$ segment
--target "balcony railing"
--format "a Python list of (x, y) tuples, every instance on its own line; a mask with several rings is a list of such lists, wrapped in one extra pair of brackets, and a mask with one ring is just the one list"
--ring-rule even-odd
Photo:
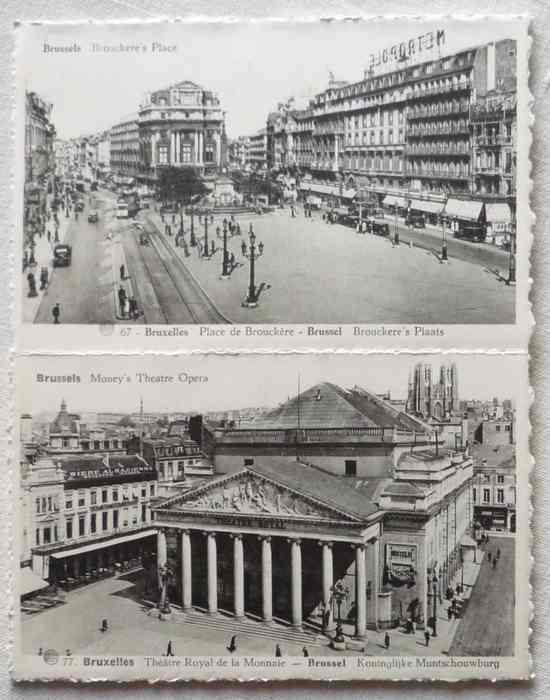
[(466, 180), (470, 179), (470, 174), (467, 172), (450, 173), (426, 168), (418, 170), (407, 169), (407, 175), (413, 178), (432, 178), (450, 180)]
[(469, 149), (444, 148), (444, 149), (429, 147), (420, 147), (422, 148), (415, 147), (413, 148), (409, 147), (405, 149), (405, 154), (409, 157), (429, 156), (442, 157), (452, 156), (459, 157), (469, 157), (470, 153)]
[(476, 136), (476, 144), (479, 146), (493, 146), (512, 145), (512, 136), (496, 136), (492, 137), (488, 136)]
[(427, 87), (416, 90), (409, 94), (407, 98), (411, 101), (427, 97), (466, 91), (471, 89), (471, 81), (469, 80), (460, 81), (454, 84), (431, 87)]
[(409, 120), (437, 118), (449, 115), (469, 113), (469, 104), (466, 102), (447, 106), (439, 106), (435, 109), (421, 108), (407, 113), (407, 119)]
[(334, 442), (359, 443), (409, 443), (417, 441), (421, 444), (429, 441), (429, 437), (426, 433), (400, 430), (390, 427), (386, 428), (374, 427), (358, 427), (356, 428), (325, 428), (257, 430), (249, 430), (243, 429), (223, 432), (216, 436), (216, 443), (221, 444), (233, 444), (237, 443), (258, 444), (268, 443), (287, 444), (330, 443)]

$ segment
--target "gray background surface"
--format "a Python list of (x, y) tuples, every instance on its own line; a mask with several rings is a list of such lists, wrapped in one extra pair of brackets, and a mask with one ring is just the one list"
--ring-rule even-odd
[(13, 231), (14, 209), (10, 194), (13, 151), (11, 140), (14, 68), (12, 26), (15, 20), (107, 20), (190, 16), (237, 17), (358, 17), (383, 13), (396, 15), (478, 13), (529, 13), (532, 17), (531, 88), (535, 121), (531, 154), (533, 185), (531, 206), (536, 215), (532, 252), (533, 308), (537, 324), (531, 344), (531, 382), (535, 392), (532, 414), (532, 450), (536, 463), (533, 473), (533, 552), (535, 563), (532, 579), (535, 614), (531, 642), (536, 677), (531, 683), (483, 684), (476, 683), (447, 685), (440, 683), (325, 685), (321, 684), (241, 685), (211, 684), (207, 686), (178, 685), (152, 688), (142, 685), (119, 687), (111, 685), (79, 687), (69, 685), (11, 684), (9, 677), (10, 649), (10, 623), (9, 596), (0, 595), (0, 698), (136, 697), (241, 698), (328, 698), (336, 694), (341, 698), (407, 698), (411, 700), (439, 698), (550, 698), (550, 537), (549, 476), (547, 466), (550, 455), (549, 425), (545, 417), (550, 416), (550, 378), (544, 351), (549, 330), (550, 296), (548, 280), (550, 272), (550, 170), (548, 145), (550, 128), (550, 4), (547, 0), (495, 0), (488, 2), (440, 0), (432, 3), (404, 0), (385, 3), (375, 0), (359, 2), (337, 2), (268, 0), (264, 2), (223, 0), (178, 2), (173, 0), (30, 0), (23, 2), (4, 0), (0, 5), (0, 231), (2, 243), (0, 265), (0, 467), (2, 478), (0, 493), (0, 560), (5, 564), (0, 569), (0, 591), (6, 591), (10, 584), (10, 510), (18, 493), (10, 491), (10, 470), (18, 466), (7, 462), (13, 401), (9, 351), (13, 344), (13, 291), (10, 286), (10, 269), (13, 259)]

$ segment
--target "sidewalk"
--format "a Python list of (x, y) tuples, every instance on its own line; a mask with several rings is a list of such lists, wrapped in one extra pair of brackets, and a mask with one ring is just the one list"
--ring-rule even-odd
[[(46, 267), (48, 271), (48, 277), (50, 281), (53, 270), (53, 247), (57, 244), (54, 242), (55, 226), (52, 213), (52, 218), (46, 222), (45, 230), (51, 232), (51, 240), (48, 241), (46, 232), (43, 236), (35, 237), (35, 255), (36, 265), (34, 269), (37, 297), (28, 297), (28, 283), (27, 278), (30, 268), (22, 272), (22, 318), (24, 323), (33, 323), (46, 290), (40, 290), (40, 272), (42, 267)], [(71, 225), (74, 221), (74, 213), (67, 218), (63, 209), (61, 207), (58, 214), (59, 218), (59, 243), (64, 242), (68, 235)], [(51, 198), (48, 194), (47, 206), (50, 211)]]

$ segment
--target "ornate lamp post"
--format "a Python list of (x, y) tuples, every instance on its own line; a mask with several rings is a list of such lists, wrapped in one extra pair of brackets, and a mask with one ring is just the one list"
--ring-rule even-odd
[(222, 266), (222, 270), (221, 279), (228, 279), (230, 276), (229, 263), (229, 259), (227, 247), (227, 233), (228, 223), (226, 218), (224, 218), (223, 223), (223, 249)]
[(168, 587), (169, 583), (173, 577), (173, 571), (167, 564), (159, 567), (158, 573), (161, 586), (159, 603), (158, 607), (161, 614), (169, 615), (171, 611), (168, 595)]
[(194, 208), (192, 204), (190, 207), (190, 243), (191, 247), (195, 247), (196, 245), (196, 241), (194, 229)]
[(461, 548), (460, 553), (461, 574), (461, 592), (463, 592), (464, 586), (464, 558), (463, 553)]
[(438, 592), (437, 588), (438, 584), (438, 580), (435, 571), (432, 579), (432, 583), (433, 589), (432, 587), (433, 603), (433, 637), (437, 637), (437, 602)]
[(345, 637), (343, 632), (341, 611), (342, 603), (349, 597), (349, 591), (347, 587), (345, 587), (342, 581), (337, 581), (330, 589), (332, 599), (336, 604), (337, 610), (336, 619), (337, 623), (335, 636), (330, 645), (337, 649), (345, 649)]
[(259, 243), (256, 250), (256, 237), (253, 230), (252, 224), (250, 224), (249, 233), (249, 250), (243, 254), (250, 260), (250, 275), (248, 293), (247, 297), (244, 302), (244, 306), (251, 308), (255, 308), (258, 304), (259, 294), (261, 290), (257, 289), (255, 283), (255, 261), (263, 255), (264, 246), (262, 242)]
[(509, 266), (509, 273), (507, 283), (508, 285), (516, 282), (516, 259), (515, 254), (516, 240), (516, 236), (515, 227), (512, 225), (510, 232), (510, 243)]
[(442, 241), (441, 262), (448, 262), (447, 241), (446, 236), (446, 232), (445, 221), (444, 217), (441, 217), (442, 233)]
[(208, 238), (208, 214), (206, 211), (204, 214), (204, 240), (203, 253), (202, 258), (209, 258), (210, 254)]

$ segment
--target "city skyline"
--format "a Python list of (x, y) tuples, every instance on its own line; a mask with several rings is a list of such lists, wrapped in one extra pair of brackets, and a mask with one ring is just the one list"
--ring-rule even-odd
[[(413, 37), (411, 19), (394, 21), (391, 39), (372, 31), (372, 26), (365, 22), (313, 23), (305, 33), (302, 24), (276, 23), (193, 24), (125, 25), (91, 25), (79, 31), (81, 52), (44, 53), (43, 46), (70, 46), (76, 33), (73, 25), (37, 26), (27, 33), (22, 70), (25, 88), (36, 92), (53, 104), (52, 119), (61, 140), (105, 131), (135, 111), (146, 93), (188, 79), (218, 94), (222, 108), (226, 113), (227, 134), (231, 138), (254, 133), (265, 126), (266, 115), (280, 103), (294, 96), (297, 106), (303, 106), (316, 94), (327, 88), (330, 73), (337, 79), (351, 82), (360, 80), (372, 54)], [(445, 45), (440, 49), (427, 50), (416, 54), (410, 64), (503, 38), (515, 38), (517, 30), (511, 22), (465, 24), (457, 21), (434, 21), (415, 23), (416, 35), (440, 29), (445, 30)], [(149, 45), (153, 39), (164, 46), (177, 46), (176, 51), (139, 54), (91, 51), (90, 46)], [(220, 65), (219, 56), (231, 54), (231, 75)], [(308, 61), (308, 81), (296, 67), (296, 61), (302, 62), (305, 55)], [(211, 42), (214, 33), (217, 52), (204, 52), (203, 47), (207, 37)], [(327, 57), (327, 40), (345, 47), (345, 52), (337, 49)], [(394, 62), (378, 74), (395, 68), (398, 64)], [(60, 70), (64, 81), (57, 80)], [(365, 32), (369, 39), (366, 50)]]
[[(36, 414), (57, 409), (61, 400), (65, 399), (71, 412), (137, 412), (142, 398), (145, 412), (198, 412), (236, 410), (257, 406), (274, 407), (297, 394), (299, 381), (301, 392), (320, 382), (330, 382), (348, 389), (356, 385), (377, 394), (390, 392), (392, 399), (406, 399), (409, 374), (417, 362), (431, 363), (436, 378), (441, 364), (456, 361), (458, 369), (459, 400), (517, 399), (524, 360), (513, 356), (503, 357), (496, 363), (493, 355), (469, 357), (448, 356), (444, 359), (432, 360), (430, 356), (392, 357), (353, 356), (344, 364), (338, 356), (321, 355), (314, 357), (284, 355), (277, 357), (277, 382), (265, 383), (273, 358), (255, 355), (246, 359), (210, 356), (181, 358), (164, 357), (161, 373), (153, 359), (111, 357), (108, 364), (63, 358), (34, 364), (32, 373), (28, 370), (20, 383), (27, 385), (20, 390), (20, 413)], [(82, 382), (45, 385), (34, 381), (38, 372), (56, 376), (80, 375)], [(121, 384), (89, 382), (90, 371), (99, 375), (108, 365), (108, 376), (128, 376), (132, 379)], [(172, 382), (137, 383), (135, 376), (136, 372), (175, 377)], [(206, 376), (209, 380), (190, 384), (178, 381), (179, 372), (195, 377)]]

